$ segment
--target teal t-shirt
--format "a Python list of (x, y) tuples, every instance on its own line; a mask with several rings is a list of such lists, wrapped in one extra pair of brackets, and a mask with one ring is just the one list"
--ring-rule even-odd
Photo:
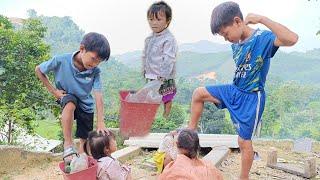
[(74, 65), (73, 60), (74, 55), (79, 52), (65, 54), (56, 56), (51, 59), (40, 64), (40, 71), (45, 74), (49, 74), (48, 73), (53, 71), (55, 80), (55, 85), (57, 89), (66, 91), (66, 93), (74, 95), (78, 98), (79, 106), (84, 112), (90, 113), (94, 113), (94, 102), (93, 98), (91, 94), (92, 89), (99, 91), (102, 90), (100, 79), (100, 70), (98, 67), (80, 72)]

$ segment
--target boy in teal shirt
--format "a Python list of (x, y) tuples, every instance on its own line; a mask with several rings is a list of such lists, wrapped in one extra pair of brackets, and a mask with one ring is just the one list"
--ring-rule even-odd
[[(51, 94), (53, 94), (62, 108), (61, 121), (63, 131), (64, 145), (64, 150), (63, 157), (66, 163), (70, 162), (73, 154), (78, 154), (73, 145), (72, 136), (71, 137), (73, 120), (76, 120), (77, 125), (76, 132), (76, 137), (80, 138), (80, 144), (79, 153), (83, 153), (83, 145), (88, 136), (88, 132), (93, 131), (94, 107), (94, 101), (91, 92), (93, 90), (95, 97), (97, 117), (97, 131), (108, 132), (105, 126), (104, 121), (102, 86), (100, 80), (100, 70), (97, 66), (103, 61), (107, 61), (110, 55), (110, 49), (108, 41), (103, 35), (93, 32), (85, 35), (82, 40), (78, 51), (56, 56), (36, 67), (36, 74)], [(53, 72), (55, 81), (55, 87), (51, 84), (46, 76), (49, 72)]]

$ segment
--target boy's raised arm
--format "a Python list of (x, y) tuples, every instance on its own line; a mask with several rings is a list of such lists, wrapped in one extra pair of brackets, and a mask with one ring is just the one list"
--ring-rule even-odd
[(288, 28), (281, 24), (271, 20), (272, 19), (267, 18), (267, 17), (255, 14), (249, 13), (245, 19), (245, 24), (255, 24), (259, 23), (263, 24), (271, 30), (276, 36), (276, 38), (274, 42), (274, 46), (293, 46), (298, 40), (298, 35), (290, 30)]

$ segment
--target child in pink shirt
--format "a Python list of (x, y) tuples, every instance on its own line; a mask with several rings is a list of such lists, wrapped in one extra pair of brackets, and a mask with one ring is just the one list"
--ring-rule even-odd
[[(100, 180), (128, 180), (132, 179), (130, 174), (131, 172), (130, 168), (124, 165), (121, 165), (120, 162), (115, 159), (111, 156), (111, 153), (115, 152), (117, 150), (117, 146), (114, 134), (113, 133), (109, 131), (109, 134), (104, 134), (99, 132), (99, 133), (95, 131), (91, 131), (88, 136), (88, 138), (85, 144), (84, 145), (84, 149), (87, 155), (92, 155), (98, 162), (97, 179)], [(88, 151), (89, 148), (89, 153)]]
[(200, 149), (199, 140), (198, 134), (194, 131), (189, 129), (182, 129), (178, 136), (177, 148), (178, 146), (178, 154), (176, 159), (168, 164), (164, 169), (162, 175), (161, 173), (158, 180), (174, 179), (203, 180), (222, 180), (223, 178), (220, 171), (216, 168), (209, 162), (207, 162), (198, 158), (198, 154)]

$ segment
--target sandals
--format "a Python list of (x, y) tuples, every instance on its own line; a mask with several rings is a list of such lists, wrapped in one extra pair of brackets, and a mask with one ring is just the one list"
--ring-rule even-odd
[(79, 157), (79, 155), (77, 151), (74, 146), (71, 146), (65, 149), (64, 150), (63, 155), (63, 159), (65, 167), (65, 173), (70, 173), (71, 169), (70, 164), (72, 159), (68, 159), (66, 158), (74, 155), (77, 155), (75, 156)]
[(261, 160), (261, 158), (259, 154), (257, 153), (259, 152), (254, 151), (254, 160)]

